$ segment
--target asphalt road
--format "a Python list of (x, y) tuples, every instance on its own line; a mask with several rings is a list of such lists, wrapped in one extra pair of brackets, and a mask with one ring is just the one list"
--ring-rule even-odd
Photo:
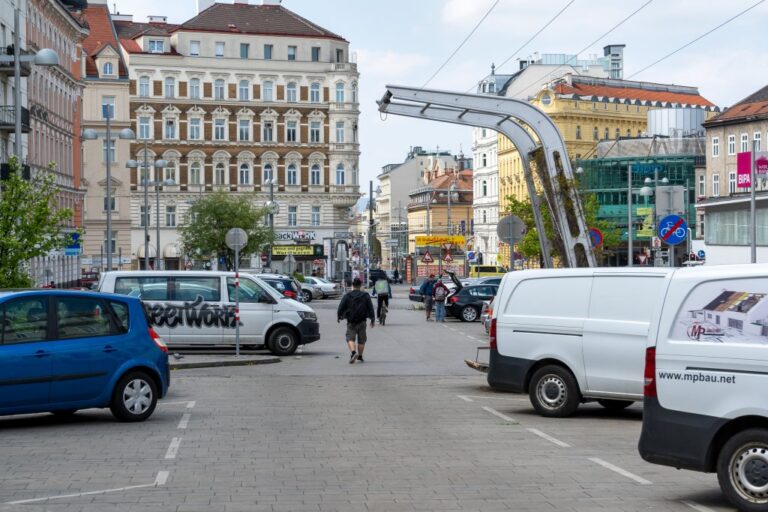
[(714, 476), (651, 465), (641, 460), (636, 450), (642, 411), (637, 405), (619, 413), (610, 413), (595, 404), (583, 405), (573, 417), (556, 421), (534, 415), (526, 396), (490, 392), (483, 376), (463, 363), (486, 338), (481, 325), (450, 321), (444, 325), (424, 322), (424, 312), (407, 310), (407, 298), (399, 288), (386, 327), (370, 330), (365, 364), (349, 365), (342, 325), (335, 323), (335, 303), (314, 302), (321, 322), (322, 340), (277, 364), (174, 371), (170, 394), (151, 419), (143, 424), (116, 423), (107, 411), (83, 411), (67, 421), (46, 415), (0, 418), (0, 505), (0, 510), (97, 511), (410, 511), (414, 510), (617, 511), (731, 511), (721, 496)]

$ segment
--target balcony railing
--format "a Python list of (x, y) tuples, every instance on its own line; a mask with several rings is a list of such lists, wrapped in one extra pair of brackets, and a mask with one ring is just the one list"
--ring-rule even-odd
[[(14, 106), (10, 105), (0, 106), (0, 131), (11, 132), (15, 132), (16, 111)], [(30, 118), (28, 109), (21, 107), (21, 125), (22, 133), (30, 133)]]

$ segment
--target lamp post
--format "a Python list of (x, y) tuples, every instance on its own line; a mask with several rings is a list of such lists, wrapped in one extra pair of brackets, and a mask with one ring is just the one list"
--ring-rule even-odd
[[(144, 269), (149, 270), (149, 221), (150, 217), (148, 213), (148, 188), (153, 183), (149, 179), (148, 168), (147, 139), (144, 140), (143, 177), (141, 181), (144, 188), (144, 211), (142, 217), (142, 221), (144, 225)], [(153, 167), (158, 169), (166, 167), (166, 160), (160, 159), (154, 162)], [(138, 169), (140, 164), (135, 160), (129, 160), (125, 167)], [(158, 237), (156, 255), (156, 263), (159, 256), (159, 235)], [(159, 234), (159, 216), (158, 218), (158, 236)]]
[(269, 176), (271, 177), (263, 182), (269, 186), (269, 201), (267, 202), (267, 206), (269, 218), (270, 236), (269, 252), (267, 256), (267, 268), (271, 269), (272, 265), (272, 257), (274, 238), (274, 216), (279, 210), (277, 203), (274, 200), (274, 186), (277, 182), (275, 177)]
[[(156, 270), (164, 270), (164, 263), (161, 250), (160, 235), (160, 221), (161, 217), (160, 210), (160, 185), (175, 185), (174, 179), (162, 180), (158, 179), (154, 183), (156, 194), (156, 241), (157, 245), (156, 266)], [(157, 173), (160, 168), (156, 167), (155, 169)]]
[(452, 235), (452, 223), (451, 214), (452, 198), (455, 193), (458, 201), (458, 195), (456, 193), (457, 187), (454, 181), (449, 188), (447, 193), (443, 193), (442, 196), (447, 196), (447, 232), (449, 236)]
[[(659, 180), (658, 173), (658, 167), (655, 167), (654, 172), (654, 178), (647, 177), (644, 181), (644, 185), (640, 190), (640, 195), (647, 197), (653, 196), (655, 195), (655, 191), (659, 184), (666, 185), (669, 183), (669, 179), (665, 177)], [(656, 198), (654, 197), (653, 205), (652, 224), (652, 231), (654, 237), (656, 233), (657, 219)], [(673, 250), (670, 245), (670, 266), (673, 266), (674, 259), (673, 258)], [(656, 259), (654, 254), (654, 266)]]

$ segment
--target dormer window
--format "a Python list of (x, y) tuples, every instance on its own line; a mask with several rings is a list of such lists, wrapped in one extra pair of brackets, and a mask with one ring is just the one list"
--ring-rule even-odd
[(149, 53), (164, 53), (164, 40), (149, 40), (149, 44), (148, 49)]
[(111, 62), (107, 62), (103, 65), (102, 74), (105, 75), (114, 75), (114, 68), (112, 63)]

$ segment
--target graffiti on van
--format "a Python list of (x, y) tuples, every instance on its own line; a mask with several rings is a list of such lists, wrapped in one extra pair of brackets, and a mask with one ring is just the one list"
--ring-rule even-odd
[(702, 293), (692, 293), (678, 317), (677, 326), (680, 330), (676, 334), (676, 339), (684, 339), (724, 343), (768, 343), (768, 293), (721, 288), (705, 295), (702, 301)]
[[(224, 306), (204, 301), (203, 297), (198, 295), (193, 302), (184, 302), (181, 306), (167, 303), (146, 303), (146, 310), (152, 325), (160, 327), (166, 326), (172, 328), (182, 325), (199, 328), (206, 327), (214, 327), (235, 328), (235, 306)], [(243, 325), (241, 320), (240, 325)]]

